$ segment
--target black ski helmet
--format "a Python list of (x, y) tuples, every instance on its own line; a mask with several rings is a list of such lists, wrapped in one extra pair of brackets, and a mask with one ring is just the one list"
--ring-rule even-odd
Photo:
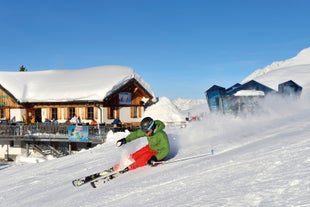
[(150, 117), (145, 117), (140, 123), (140, 127), (142, 131), (146, 132), (152, 129), (155, 125), (155, 121)]

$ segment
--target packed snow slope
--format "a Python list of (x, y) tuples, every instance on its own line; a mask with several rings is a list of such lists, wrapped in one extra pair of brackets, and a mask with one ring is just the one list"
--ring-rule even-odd
[[(147, 143), (143, 138), (127, 144), (119, 148), (115, 147), (116, 140), (124, 136), (124, 133), (109, 133), (107, 142), (92, 149), (83, 151), (66, 157), (33, 164), (14, 164), (13, 166), (0, 168), (0, 200), (1, 206), (20, 207), (28, 206), (37, 207), (45, 207), (64, 206), (69, 207), (134, 206), (138, 207), (151, 206), (230, 206), (310, 206), (310, 93), (308, 87), (304, 87), (301, 98), (296, 101), (269, 97), (265, 101), (262, 113), (254, 116), (238, 117), (224, 116), (208, 113), (199, 121), (191, 122), (184, 128), (166, 127), (172, 149), (168, 159), (175, 160), (185, 158), (189, 159), (155, 167), (144, 167), (128, 173), (96, 189), (92, 188), (88, 185), (77, 188), (73, 187), (71, 183), (72, 179), (93, 173), (110, 167), (117, 162), (123, 162), (128, 155)], [(286, 76), (293, 80), (295, 75), (301, 78), (296, 83), (302, 82), (309, 87), (309, 69), (302, 66), (297, 72), (302, 72), (304, 77), (289, 70)], [(172, 113), (171, 107), (162, 106), (151, 112), (152, 107), (148, 109), (150, 114), (158, 112)], [(199, 108), (196, 104), (194, 113), (203, 113), (209, 110), (204, 102)], [(270, 70), (270, 76), (264, 75), (278, 83), (277, 77)], [(212, 149), (215, 155), (210, 155)]]

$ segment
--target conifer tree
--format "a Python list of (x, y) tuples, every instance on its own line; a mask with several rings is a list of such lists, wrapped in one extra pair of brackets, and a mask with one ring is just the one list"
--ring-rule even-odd
[(22, 65), (19, 70), (21, 72), (23, 72), (27, 71), (26, 67), (23, 65)]

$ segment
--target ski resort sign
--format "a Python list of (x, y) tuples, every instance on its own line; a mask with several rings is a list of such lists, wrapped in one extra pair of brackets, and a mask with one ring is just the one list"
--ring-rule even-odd
[(87, 142), (88, 140), (88, 126), (70, 125), (72, 126), (68, 126), (68, 137), (69, 141), (76, 142)]
[(127, 92), (120, 92), (119, 95), (119, 104), (130, 105), (132, 104), (132, 94)]

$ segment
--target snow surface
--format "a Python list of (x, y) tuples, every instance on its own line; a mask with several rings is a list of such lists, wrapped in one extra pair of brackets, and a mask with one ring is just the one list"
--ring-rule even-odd
[[(93, 173), (108, 168), (118, 162), (124, 161), (126, 156), (146, 143), (146, 139), (140, 139), (129, 143), (119, 148), (115, 147), (115, 140), (122, 138), (126, 134), (109, 132), (107, 142), (94, 148), (65, 157), (37, 163), (16, 163), (10, 167), (0, 166), (0, 200), (1, 206), (20, 207), (30, 206), (35, 207), (45, 207), (64, 206), (68, 207), (131, 206), (189, 206), (230, 206), (310, 206), (310, 89), (309, 68), (298, 64), (293, 67), (276, 68), (284, 75), (295, 81), (304, 87), (301, 98), (296, 101), (283, 99), (269, 96), (264, 102), (263, 112), (259, 115), (242, 117), (225, 116), (216, 114), (210, 114), (205, 103), (195, 106), (192, 111), (188, 108), (185, 113), (206, 114), (200, 121), (190, 122), (186, 128), (172, 127), (167, 127), (167, 131), (171, 145), (170, 159), (193, 158), (182, 161), (155, 167), (144, 167), (130, 172), (108, 183), (97, 189), (93, 189), (88, 185), (77, 188), (73, 187), (71, 183), (72, 179)], [(158, 103), (149, 108), (148, 113), (155, 116), (157, 112), (163, 114), (175, 113), (175, 108), (167, 107), (163, 104), (157, 108), (157, 104), (170, 103), (166, 98), (160, 98)], [(282, 76), (272, 70), (262, 75), (254, 77), (262, 81), (272, 80), (278, 83)], [(198, 155), (205, 155), (201, 157), (194, 157)], [(213, 149), (214, 155), (210, 154)]]
[(76, 70), (53, 70), (21, 72), (0, 72), (0, 82), (2, 86), (15, 96), (15, 98), (22, 102), (59, 102), (76, 100), (101, 101), (119, 88), (127, 83), (130, 79), (135, 78), (155, 99), (155, 95), (149, 84), (132, 69), (125, 66), (120, 66), (111, 65), (107, 66), (102, 66)]

